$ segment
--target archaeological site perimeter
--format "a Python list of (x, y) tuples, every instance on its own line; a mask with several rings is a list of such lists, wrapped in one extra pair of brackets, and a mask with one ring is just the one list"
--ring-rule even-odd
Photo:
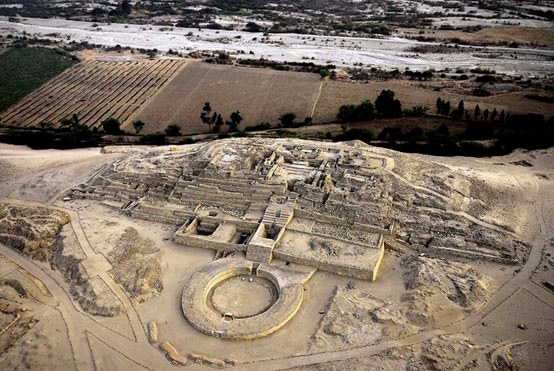
[[(8, 352), (4, 362), (40, 364), (26, 353), (35, 348), (70, 369), (169, 369), (178, 368), (297, 369), (342, 368), (346, 359), (360, 369), (415, 366), (425, 369), (451, 369), (472, 363), (492, 368), (531, 352), (547, 360), (553, 328), (552, 262), (546, 221), (552, 214), (536, 217), (539, 198), (546, 207), (552, 206), (548, 161), (521, 153), (495, 159), (496, 164), (474, 161), (470, 168), (456, 159), (441, 161), (368, 146), (360, 142), (332, 143), (285, 139), (236, 138), (184, 146), (140, 147), (107, 147), (100, 151), (75, 150), (76, 161), (60, 159), (20, 182), (2, 184), (0, 206), (1, 284), (14, 292), (12, 302), (3, 301), (2, 331), (12, 334), (0, 343)], [(21, 163), (14, 160), (2, 168), (16, 179)], [(64, 335), (55, 340), (35, 334), (50, 333), (59, 327)], [(41, 309), (53, 319), (47, 327)], [(526, 342), (511, 337), (515, 330)], [(19, 353), (11, 348), (20, 340)], [(446, 353), (468, 355), (452, 358)], [(540, 156), (553, 157), (547, 150)], [(509, 208), (521, 210), (516, 216)], [(537, 309), (531, 317), (529, 306)]]
[[(184, 315), (194, 327), (205, 333), (224, 338), (248, 339), (266, 335), (282, 327), (297, 311), (302, 301), (304, 283), (316, 269), (364, 280), (376, 280), (386, 244), (405, 244), (417, 249), (513, 264), (518, 262), (521, 243), (508, 231), (466, 218), (460, 207), (464, 202), (446, 188), (440, 192), (413, 188), (394, 175), (394, 159), (366, 151), (362, 146), (292, 144), (284, 141), (249, 140), (197, 146), (194, 150), (178, 152), (156, 151), (107, 164), (87, 182), (69, 192), (69, 197), (92, 199), (117, 209), (129, 216), (178, 226), (172, 240), (179, 244), (216, 250), (218, 257), (234, 256), (223, 261), (219, 259), (194, 274), (183, 291), (182, 304)], [(252, 316), (241, 316), (231, 310), (222, 311), (211, 302), (218, 286), (238, 276), (244, 279), (250, 275), (263, 277), (269, 287), (271, 306)], [(423, 219), (420, 210), (426, 208), (429, 220)], [(290, 268), (290, 262), (303, 269)], [(286, 264), (272, 263), (276, 259)]]

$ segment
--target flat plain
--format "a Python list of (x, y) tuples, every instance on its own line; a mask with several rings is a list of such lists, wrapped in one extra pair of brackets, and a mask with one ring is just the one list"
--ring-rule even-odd
[(146, 123), (145, 132), (162, 131), (169, 124), (179, 124), (182, 134), (193, 134), (210, 130), (200, 119), (200, 113), (205, 102), (210, 102), (212, 110), (222, 114), (224, 120), (228, 119), (231, 112), (239, 110), (244, 120), (241, 127), (267, 122), (274, 124), (278, 122), (278, 118), (285, 113), (292, 112), (301, 120), (311, 115), (311, 109), (317, 97), (320, 84), (319, 74), (283, 72), (266, 69), (258, 69), (200, 63), (191, 63), (137, 116), (137, 120), (141, 120)]

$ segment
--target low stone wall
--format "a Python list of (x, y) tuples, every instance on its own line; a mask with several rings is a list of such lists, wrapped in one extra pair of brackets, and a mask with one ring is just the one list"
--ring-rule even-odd
[(395, 225), (393, 222), (389, 228), (382, 228), (380, 227), (357, 223), (351, 223), (343, 219), (326, 215), (321, 214), (313, 211), (309, 211), (304, 209), (295, 208), (294, 213), (295, 217), (309, 219), (316, 221), (335, 225), (346, 226), (368, 232), (373, 233), (380, 233), (385, 235), (389, 235), (393, 233), (395, 229)]
[(489, 261), (505, 264), (514, 265), (520, 262), (516, 259), (504, 258), (502, 257), (484, 253), (453, 248), (445, 247), (436, 247), (438, 246), (428, 247), (416, 245), (409, 245), (402, 241), (396, 240), (393, 242), (406, 248), (411, 249), (431, 254), (455, 256), (472, 259), (483, 259)]
[(190, 247), (196, 247), (210, 249), (214, 250), (235, 251), (247, 251), (247, 245), (242, 244), (238, 244), (226, 243), (215, 241), (210, 240), (194, 235), (182, 233), (175, 233), (173, 237), (174, 242)]
[(249, 340), (269, 335), (284, 326), (297, 312), (302, 302), (304, 291), (303, 283), (314, 273), (302, 272), (267, 264), (260, 264), (255, 273), (259, 276), (270, 280), (277, 288), (279, 296), (273, 305), (262, 313), (251, 317), (227, 320), (209, 307), (207, 300), (212, 289), (219, 283), (228, 278), (243, 274), (249, 274), (253, 272), (253, 263), (246, 260), (233, 258), (217, 260), (200, 268), (190, 279), (185, 286), (182, 295), (182, 309), (185, 317), (193, 327), (206, 334), (226, 339), (243, 340)]
[[(317, 268), (319, 270), (339, 275), (357, 278), (364, 280), (369, 280), (373, 281), (376, 276), (376, 271), (371, 267), (364, 269), (355, 266), (332, 263), (305, 258), (295, 255), (291, 255), (277, 249), (273, 251), (273, 256), (278, 259), (291, 262), (298, 264), (305, 265)], [(379, 261), (384, 253), (381, 251)]]
[(174, 225), (178, 225), (182, 224), (187, 220), (181, 218), (150, 214), (145, 212), (133, 210), (127, 214), (135, 218), (161, 223)]

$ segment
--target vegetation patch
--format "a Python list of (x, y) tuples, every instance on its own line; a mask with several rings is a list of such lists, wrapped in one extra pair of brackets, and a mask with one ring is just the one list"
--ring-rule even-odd
[(51, 49), (19, 47), (15, 47), (0, 55), (0, 111), (4, 110), (15, 103), (50, 79), (56, 76), (73, 65), (78, 62), (77, 58), (68, 54), (64, 51)]

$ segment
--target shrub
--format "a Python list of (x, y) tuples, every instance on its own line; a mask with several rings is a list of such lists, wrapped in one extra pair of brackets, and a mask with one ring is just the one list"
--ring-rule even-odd
[(240, 131), (236, 132), (233, 136), (234, 137), (240, 138), (245, 137), (249, 137), (253, 135), (251, 134), (250, 134), (244, 131)]
[(251, 126), (248, 126), (243, 130), (248, 132), (251, 131), (257, 131), (266, 130), (270, 128), (270, 124), (266, 122)]
[(144, 128), (145, 124), (143, 121), (139, 120), (133, 122), (133, 126), (137, 134)]
[(418, 117), (423, 117), (429, 109), (428, 107), (424, 106), (415, 106), (410, 109), (404, 109), (403, 112), (405, 116)]
[(281, 126), (285, 128), (289, 128), (294, 126), (294, 121), (296, 118), (296, 114), (291, 112), (287, 113), (286, 113), (279, 117), (280, 123), (281, 121)]
[(155, 132), (144, 136), (140, 138), (140, 143), (143, 144), (158, 145), (162, 145), (167, 144), (167, 139), (165, 135), (163, 133), (159, 132)]
[(482, 144), (477, 142), (469, 141), (463, 141), (459, 143), (461, 155), (462, 154), (466, 156), (481, 157), (487, 155), (487, 148)]
[(254, 22), (248, 22), (243, 30), (243, 31), (250, 32), (261, 32), (263, 31), (263, 27), (258, 24)]
[(102, 122), (102, 127), (105, 133), (111, 135), (118, 135), (123, 133), (123, 132), (120, 128), (120, 121), (112, 117), (111, 117)]
[(389, 141), (396, 141), (403, 140), (404, 137), (402, 132), (400, 128), (396, 127), (385, 127), (379, 134), (377, 138), (380, 140)]
[(370, 99), (366, 99), (359, 105), (344, 105), (340, 107), (337, 116), (338, 119), (348, 122), (354, 122), (368, 120), (375, 118), (375, 107), (374, 103)]
[(423, 138), (423, 130), (419, 127), (415, 127), (409, 132), (405, 135), (407, 140), (411, 141), (409, 142), (414, 142), (421, 141)]
[(475, 88), (473, 91), (473, 95), (479, 97), (486, 97), (491, 95), (492, 94), (488, 91), (482, 88)]
[(175, 124), (169, 124), (164, 131), (167, 136), (180, 136), (181, 134), (180, 130), (180, 126), (179, 126)]
[(194, 144), (195, 142), (195, 140), (189, 137), (187, 137), (180, 140), (178, 144), (185, 144), (183, 145)]

